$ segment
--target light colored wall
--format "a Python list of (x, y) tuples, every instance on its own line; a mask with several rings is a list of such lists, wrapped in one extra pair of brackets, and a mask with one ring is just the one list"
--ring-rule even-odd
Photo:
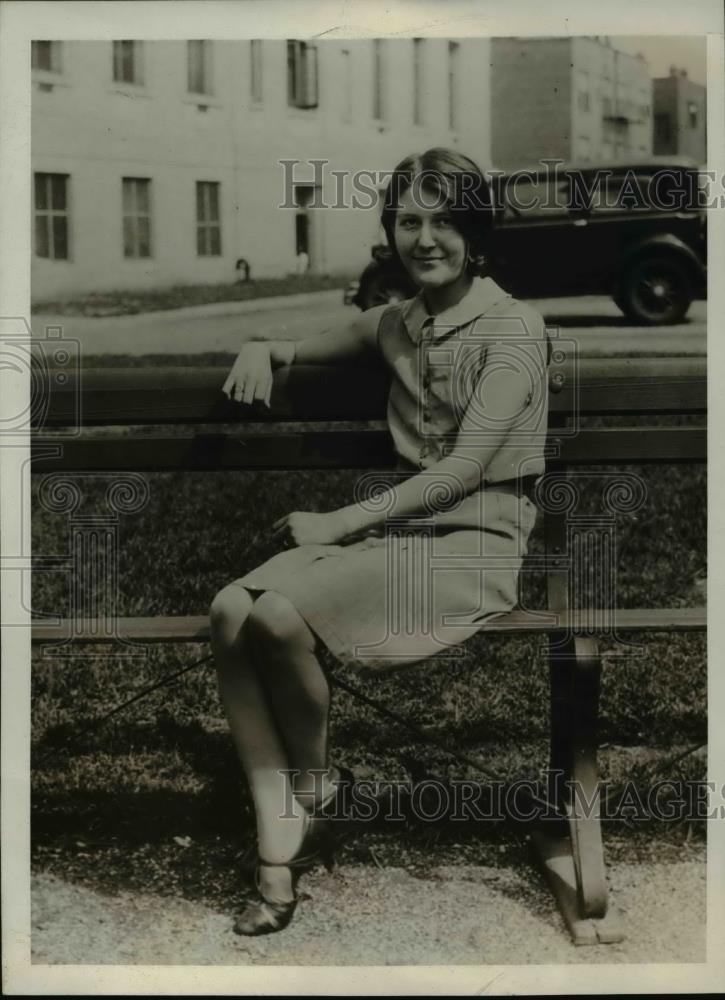
[[(319, 107), (308, 111), (287, 107), (286, 41), (263, 41), (263, 102), (255, 107), (250, 98), (250, 47), (248, 41), (218, 41), (213, 44), (214, 96), (198, 99), (186, 93), (186, 42), (170, 41), (144, 42), (145, 85), (137, 87), (112, 83), (112, 42), (63, 42), (62, 75), (34, 72), (32, 139), (33, 170), (70, 174), (70, 261), (32, 259), (33, 300), (82, 292), (233, 280), (235, 259), (246, 256), (256, 277), (282, 275), (293, 269), (295, 211), (278, 208), (284, 197), (281, 159), (327, 159), (322, 192), (328, 204), (335, 201), (335, 182), (330, 170), (389, 170), (406, 154), (436, 145), (454, 146), (486, 165), (490, 162), (488, 41), (461, 39), (459, 128), (453, 134), (448, 128), (447, 39), (426, 39), (422, 48), (425, 65), (424, 124), (412, 124), (412, 40), (396, 39), (385, 42), (388, 73), (387, 118), (382, 123), (372, 120), (373, 67), (372, 42), (332, 40), (319, 42)], [(347, 208), (310, 210), (315, 230), (315, 269), (329, 273), (355, 272), (365, 263), (378, 230), (378, 213)], [(152, 258), (124, 259), (121, 235), (121, 178), (126, 175), (152, 179)], [(195, 235), (195, 181), (220, 181), (222, 202), (222, 257), (197, 258)], [(340, 76), (341, 50), (348, 49), (352, 65), (352, 111), (350, 123), (344, 121), (344, 83)], [(307, 181), (311, 168), (296, 167), (295, 180)], [(53, 92), (41, 92), (40, 83), (53, 82)]]
[[(642, 158), (652, 154), (652, 83), (646, 61), (616, 49), (601, 39), (581, 37), (573, 40), (572, 53), (572, 71), (575, 81), (572, 94), (572, 155), (574, 159), (595, 162), (629, 157)], [(586, 88), (591, 96), (589, 112), (581, 111), (578, 94)], [(609, 107), (612, 113), (627, 117), (630, 124), (621, 126), (605, 119)]]

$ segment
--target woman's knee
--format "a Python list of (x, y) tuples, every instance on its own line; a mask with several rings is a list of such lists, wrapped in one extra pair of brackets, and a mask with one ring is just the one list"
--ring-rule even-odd
[(253, 599), (247, 590), (234, 584), (226, 586), (216, 594), (210, 606), (209, 615), (212, 632), (232, 631), (236, 635), (248, 617), (253, 606)]
[(248, 626), (254, 638), (266, 645), (282, 646), (296, 644), (303, 642), (313, 648), (314, 638), (302, 617), (291, 602), (284, 596), (273, 591), (265, 591), (256, 600), (249, 615)]

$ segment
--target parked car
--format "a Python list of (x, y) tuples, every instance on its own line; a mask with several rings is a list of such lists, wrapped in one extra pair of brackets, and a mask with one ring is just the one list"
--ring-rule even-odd
[[(496, 205), (491, 274), (517, 297), (530, 298), (607, 293), (630, 319), (641, 325), (675, 324), (685, 316), (693, 299), (706, 293), (706, 229), (704, 201), (697, 164), (685, 158), (652, 158), (646, 161), (592, 165), (562, 165), (556, 170), (515, 171), (491, 177)], [(373, 246), (372, 258), (358, 281), (347, 288), (344, 299), (363, 309), (412, 296), (417, 289), (386, 245)]]

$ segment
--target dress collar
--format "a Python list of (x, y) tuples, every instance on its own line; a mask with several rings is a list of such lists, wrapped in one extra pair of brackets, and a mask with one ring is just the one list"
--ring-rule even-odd
[(512, 298), (491, 278), (487, 276), (482, 278), (476, 276), (467, 294), (455, 305), (433, 316), (428, 311), (422, 291), (402, 305), (402, 316), (410, 337), (415, 341), (421, 338), (423, 326), (431, 320), (433, 338), (440, 337), (452, 329), (461, 327), (471, 322), (500, 302)]

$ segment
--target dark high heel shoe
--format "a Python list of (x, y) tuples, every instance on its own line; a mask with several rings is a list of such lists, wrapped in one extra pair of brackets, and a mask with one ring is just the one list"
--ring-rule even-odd
[[(322, 861), (329, 872), (334, 866), (334, 846), (326, 821), (305, 814), (302, 841), (297, 854), (287, 862), (268, 862), (260, 857), (254, 874), (258, 898), (250, 902), (236, 918), (233, 927), (234, 933), (246, 936), (257, 936), (283, 930), (289, 925), (299, 900), (296, 890), (298, 880), (303, 873), (313, 868), (317, 861)], [(259, 883), (260, 870), (262, 866), (289, 869), (293, 899), (283, 902), (271, 901), (264, 896)]]
[(319, 802), (307, 803), (308, 795), (298, 797), (298, 799), (313, 818), (322, 819), (333, 821), (345, 820), (349, 818), (350, 805), (349, 798), (355, 778), (352, 771), (344, 766), (337, 767), (338, 778), (334, 783), (333, 789), (328, 796)]

